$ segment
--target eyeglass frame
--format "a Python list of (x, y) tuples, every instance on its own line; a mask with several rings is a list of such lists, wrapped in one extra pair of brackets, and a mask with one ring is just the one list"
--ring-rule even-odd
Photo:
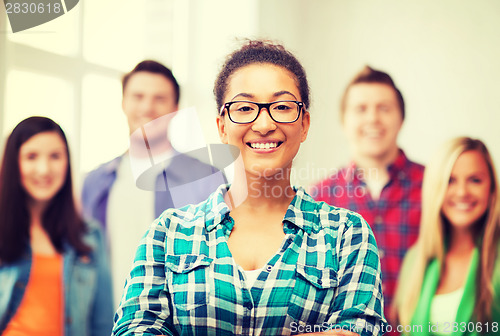
[[(279, 100), (281, 101), (276, 101), (268, 103), (259, 103), (251, 101), (233, 101), (225, 103), (222, 106), (219, 114), (222, 116), (224, 112), (224, 110), (228, 110), (228, 116), (231, 122), (238, 124), (249, 124), (254, 122), (259, 116), (263, 108), (266, 109), (270, 117), (274, 122), (286, 124), (292, 123), (296, 122), (299, 118), (304, 108), (304, 103), (299, 101), (291, 100)], [(259, 109), (254, 119), (250, 121), (246, 122), (237, 122), (232, 119), (229, 112), (229, 107), (235, 103), (251, 103), (257, 105)], [(292, 121), (284, 122), (279, 121), (275, 120), (270, 111), (271, 105), (281, 102), (292, 102), (296, 104), (298, 109), (298, 113), (296, 119)]]

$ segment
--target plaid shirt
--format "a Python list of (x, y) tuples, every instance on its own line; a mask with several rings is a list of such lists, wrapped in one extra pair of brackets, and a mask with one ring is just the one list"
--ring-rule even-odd
[(382, 268), (383, 288), (385, 306), (387, 312), (392, 302), (402, 261), (407, 250), (417, 239), (419, 230), (421, 209), (421, 191), (424, 168), (422, 165), (409, 161), (401, 149), (398, 157), (388, 168), (390, 179), (383, 189), (378, 200), (373, 200), (363, 179), (363, 172), (352, 163), (348, 168), (342, 169), (328, 179), (313, 187), (310, 191), (315, 200), (320, 201), (357, 212), (368, 222), (373, 230), (379, 249)]
[(115, 317), (114, 335), (144, 334), (187, 335), (288, 335), (311, 331), (325, 331), (331, 327), (353, 328), (362, 335), (379, 335), (384, 323), (379, 259), (375, 239), (367, 223), (355, 213), (316, 202), (300, 188), (287, 210), (283, 223), (285, 238), (281, 247), (265, 266), (252, 286), (247, 285), (245, 276), (232, 257), (226, 242), (234, 224), (223, 198), (227, 186), (222, 186), (204, 202), (179, 209), (168, 209), (155, 221), (138, 248), (132, 271), (126, 283), (123, 298)]

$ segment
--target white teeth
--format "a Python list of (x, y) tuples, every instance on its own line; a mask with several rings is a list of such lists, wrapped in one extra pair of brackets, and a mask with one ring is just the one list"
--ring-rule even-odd
[(378, 137), (382, 135), (382, 131), (376, 130), (370, 130), (368, 131), (364, 131), (364, 133), (366, 136), (373, 137)]
[(42, 180), (44, 181), (34, 181), (34, 184), (40, 187), (47, 187), (51, 185), (53, 183), (50, 181)]
[(277, 147), (277, 143), (250, 143), (250, 146), (255, 149), (266, 149), (275, 148)]
[(456, 208), (460, 210), (467, 210), (471, 208), (472, 208), (472, 204), (468, 203), (455, 203), (455, 208)]

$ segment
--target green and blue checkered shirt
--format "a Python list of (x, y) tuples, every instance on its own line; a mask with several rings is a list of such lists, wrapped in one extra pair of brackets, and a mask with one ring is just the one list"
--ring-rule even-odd
[(229, 186), (222, 186), (201, 204), (166, 210), (153, 224), (138, 247), (133, 267), (125, 286), (121, 304), (115, 316), (114, 335), (286, 335), (343, 328), (363, 335), (379, 335), (384, 323), (380, 266), (375, 239), (367, 223), (356, 213), (315, 201), (301, 188), (296, 189), (296, 194), (288, 208), (283, 221), (283, 228), (286, 235), (281, 247), (265, 266), (252, 286), (247, 285), (245, 276), (232, 257), (227, 241), (234, 224), (223, 196)]

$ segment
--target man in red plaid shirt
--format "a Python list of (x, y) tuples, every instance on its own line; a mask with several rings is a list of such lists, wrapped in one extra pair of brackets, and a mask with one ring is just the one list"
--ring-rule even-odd
[(366, 66), (351, 82), (347, 87), (341, 100), (341, 118), (343, 126), (352, 148), (353, 158), (352, 163), (313, 187), (310, 191), (316, 201), (324, 201), (330, 204), (360, 213), (370, 225), (377, 241), (381, 260), (386, 318), (391, 305), (403, 257), (410, 246), (416, 241), (419, 229), (421, 208), (421, 189), (424, 167), (407, 159), (404, 153), (397, 145), (397, 137), (403, 123), (405, 112), (403, 97), (388, 74)]

